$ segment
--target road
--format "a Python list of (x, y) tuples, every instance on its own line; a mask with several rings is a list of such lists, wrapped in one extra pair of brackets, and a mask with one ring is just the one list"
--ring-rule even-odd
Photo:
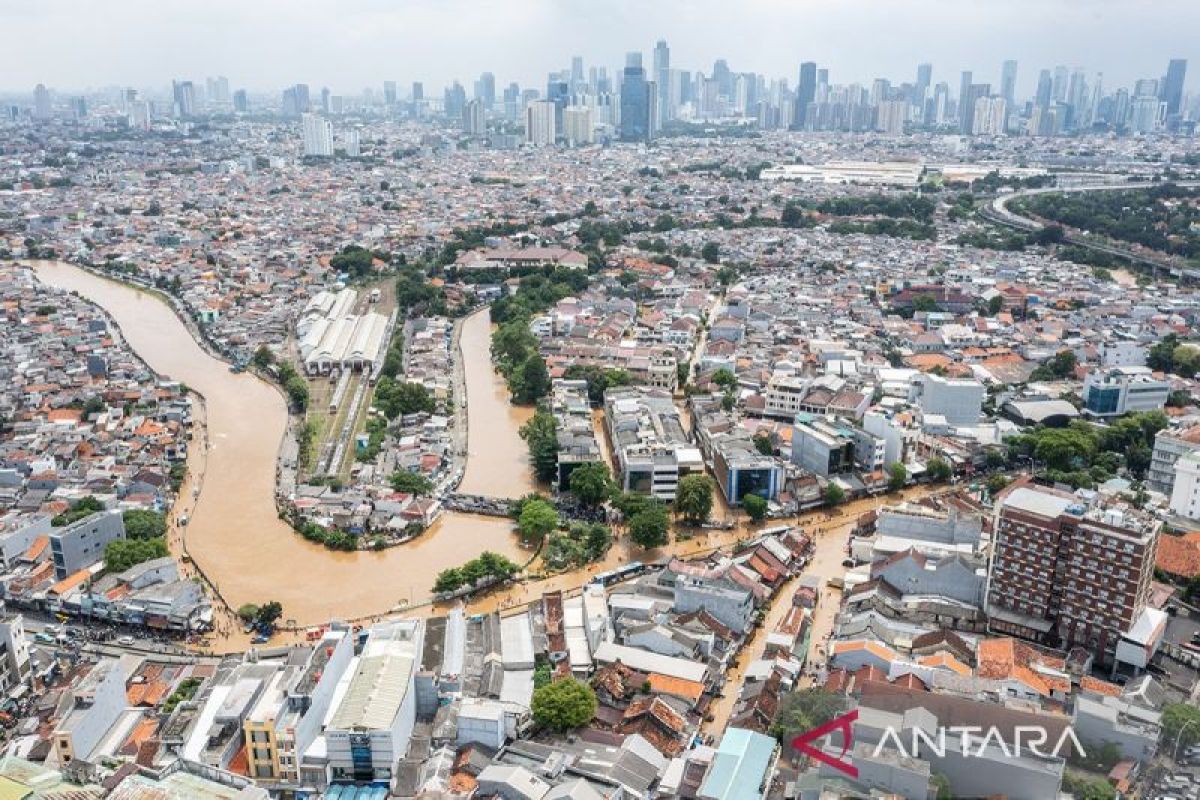
[[(824, 520), (824, 508), (798, 519), (814, 540), (814, 554), (802, 574), (820, 576), (823, 584), (814, 617), (806, 666), (817, 666), (824, 663), (824, 644), (831, 633), (841, 599), (840, 590), (823, 585), (826, 581), (845, 572), (842, 562), (845, 558), (851, 531), (858, 517), (865, 511), (896, 503), (903, 499), (917, 499), (939, 491), (941, 487), (913, 487), (901, 494), (865, 499), (845, 505), (836, 520)], [(792, 606), (792, 597), (797, 588), (797, 581), (788, 581), (772, 599), (764, 617), (764, 624), (752, 632), (752, 637), (743, 647), (727, 674), (723, 695), (710, 706), (711, 720), (702, 724), (702, 731), (714, 734), (724, 730), (737, 702), (748, 666), (763, 657), (768, 634), (778, 626)], [(811, 679), (804, 679), (802, 686), (811, 683)]]
[[(1007, 206), (1013, 199), (1048, 193), (1070, 193), (1100, 191), (1116, 191), (1146, 188), (1152, 184), (1135, 183), (1131, 184), (1106, 184), (1068, 187), (1048, 187), (1026, 190), (998, 196), (980, 210), (981, 217), (989, 221), (1024, 231), (1036, 232), (1044, 227), (1041, 223), (1010, 211)], [(1160, 269), (1178, 277), (1184, 275), (1196, 277), (1196, 270), (1187, 270), (1163, 256), (1150, 256), (1144, 252), (1101, 242), (1086, 236), (1067, 233), (1063, 238), (1067, 243), (1104, 253), (1148, 266), (1156, 270)], [(1175, 184), (1182, 187), (1200, 187), (1200, 181), (1185, 181)]]

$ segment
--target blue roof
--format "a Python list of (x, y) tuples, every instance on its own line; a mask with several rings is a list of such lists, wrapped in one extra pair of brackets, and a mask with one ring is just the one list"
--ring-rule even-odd
[(385, 785), (364, 785), (334, 784), (328, 788), (324, 797), (328, 800), (386, 800), (389, 788)]
[(775, 739), (750, 730), (732, 727), (727, 729), (714, 756), (711, 767), (700, 791), (701, 797), (719, 800), (760, 800), (763, 796), (762, 788), (772, 761), (777, 744)]

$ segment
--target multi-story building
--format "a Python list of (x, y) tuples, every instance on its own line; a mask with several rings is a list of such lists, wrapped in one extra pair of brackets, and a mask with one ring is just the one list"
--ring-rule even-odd
[(1173, 514), (1191, 519), (1200, 519), (1200, 451), (1191, 450), (1178, 457), (1175, 463), (1175, 478), (1170, 497), (1170, 509)]
[(59, 765), (65, 767), (75, 760), (89, 761), (102, 740), (126, 708), (126, 673), (119, 660), (108, 658), (97, 663), (72, 691), (72, 706), (55, 727), (51, 741)]
[(703, 472), (703, 461), (700, 450), (690, 443), (681, 424), (678, 411), (669, 392), (664, 390), (640, 388), (610, 389), (605, 395), (606, 422), (617, 466), (617, 481), (623, 491), (649, 494), (665, 502), (674, 500), (679, 480), (687, 474)]
[(29, 648), (25, 636), (22, 616), (18, 614), (5, 614), (0, 619), (0, 694), (7, 696), (19, 687), (28, 683), (31, 673)]
[(1161, 523), (1130, 509), (1090, 508), (1076, 496), (1041, 487), (1019, 486), (1000, 500), (994, 523), (994, 547), (989, 571), (988, 608), (991, 630), (1028, 638), (1046, 645), (1063, 648), (1080, 646), (1094, 653), (1102, 663), (1112, 663), (1124, 638), (1153, 636), (1157, 612), (1143, 618), (1152, 577)]
[(122, 515), (119, 511), (110, 510), (92, 514), (68, 525), (52, 529), (49, 537), (56, 578), (62, 580), (78, 571), (94, 565), (103, 559), (106, 545), (111, 541), (125, 538), (126, 533)]
[(864, 431), (844, 425), (835, 420), (802, 413), (793, 422), (791, 461), (809, 472), (824, 477), (850, 472), (856, 469), (876, 469), (882, 466), (886, 450), (882, 442)]
[(533, 101), (526, 106), (525, 119), (525, 142), (530, 145), (539, 146), (554, 145), (556, 138), (556, 105), (551, 101)]
[(345, 692), (337, 703), (325, 731), (327, 754), (332, 782), (357, 782), (390, 781), (396, 764), (407, 751), (416, 717), (415, 675), (423, 648), (424, 624), (422, 620), (400, 620), (372, 626), (364, 648), (348, 668), (350, 675)]
[(1170, 392), (1170, 384), (1154, 377), (1149, 367), (1116, 367), (1091, 371), (1084, 380), (1083, 399), (1086, 413), (1096, 417), (1111, 417), (1133, 412), (1160, 410), (1164, 408)]
[(309, 157), (332, 157), (334, 152), (332, 124), (318, 114), (306, 113), (302, 116), (302, 133), (304, 156)]
[(557, 422), (558, 462), (557, 485), (560, 490), (569, 490), (571, 473), (579, 466), (586, 463), (602, 461), (603, 457), (594, 432), (586, 380), (557, 379), (552, 384), (551, 410)]
[(1150, 464), (1147, 474), (1146, 483), (1149, 489), (1170, 496), (1176, 480), (1176, 462), (1183, 455), (1190, 452), (1200, 451), (1200, 424), (1181, 430), (1166, 429), (1159, 432), (1156, 436)]
[(982, 384), (974, 380), (946, 378), (931, 374), (926, 374), (921, 376), (919, 381), (914, 382), (914, 389), (919, 391), (918, 401), (924, 416), (935, 415), (944, 417), (947, 423), (953, 425), (972, 425), (978, 422), (981, 412), (985, 389)]
[(563, 134), (568, 145), (575, 146), (590, 144), (594, 143), (595, 139), (594, 129), (595, 125), (595, 116), (592, 108), (588, 106), (570, 106), (563, 110), (564, 129)]

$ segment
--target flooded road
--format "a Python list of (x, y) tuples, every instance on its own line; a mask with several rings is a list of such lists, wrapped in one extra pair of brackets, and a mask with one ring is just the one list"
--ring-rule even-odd
[[(335, 552), (305, 541), (278, 517), (274, 497), (277, 454), (288, 422), (284, 399), (275, 387), (250, 374), (230, 372), (227, 364), (204, 351), (171, 309), (154, 295), (59, 262), (34, 262), (39, 279), (51, 286), (76, 292), (103, 308), (116, 322), (129, 346), (159, 375), (182, 382), (204, 398), (203, 429), (198, 423), (189, 464), (192, 481), (180, 492), (180, 503), (193, 504), (192, 486), (200, 488), (187, 526), (175, 540), (232, 607), (275, 600), (283, 604), (284, 618), (303, 625), (376, 614), (426, 599), (436, 574), (490, 549), (523, 564), (529, 554), (520, 548), (508, 520), (448, 513), (416, 541), (379, 552)], [(522, 411), (509, 406), (501, 378), (491, 371), (487, 314), (469, 320), (461, 336), (471, 405), (469, 431), (470, 448), (466, 476), (482, 494), (523, 494), (530, 479), (523, 444), (515, 433)]]
[(517, 498), (536, 489), (525, 442), (519, 437), (519, 429), (534, 413), (534, 407), (511, 405), (504, 379), (492, 369), (490, 355), (490, 338), (492, 329), (489, 312), (485, 309), (470, 316), (463, 323), (460, 344), (463, 356), (467, 397), (468, 435), (468, 453), (465, 473), (458, 489), (461, 493), (507, 498)]

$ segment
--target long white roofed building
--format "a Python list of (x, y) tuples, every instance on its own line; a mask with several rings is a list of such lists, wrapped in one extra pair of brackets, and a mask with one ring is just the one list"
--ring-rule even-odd
[(327, 374), (335, 368), (374, 372), (382, 362), (392, 320), (381, 314), (372, 311), (359, 315), (354, 313), (358, 293), (350, 288), (335, 292), (321, 291), (309, 301), (297, 322), (300, 354), (309, 375)]

